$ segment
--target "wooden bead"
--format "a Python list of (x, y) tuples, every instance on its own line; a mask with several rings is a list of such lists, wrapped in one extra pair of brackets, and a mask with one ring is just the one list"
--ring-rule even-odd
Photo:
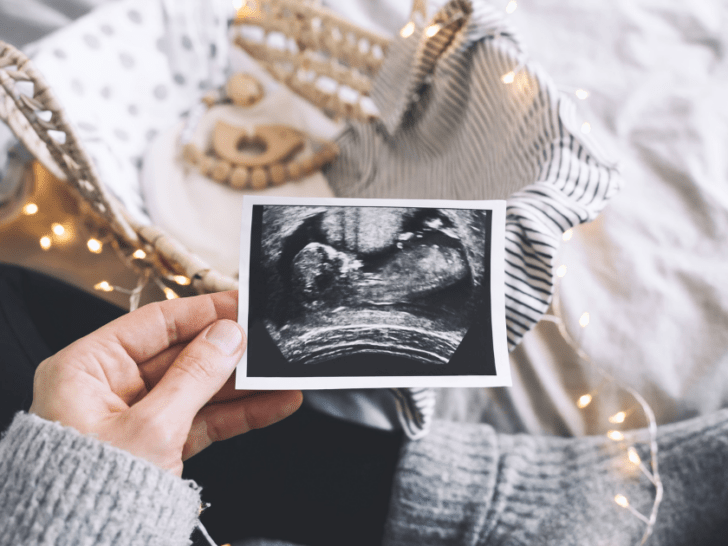
[(206, 155), (202, 155), (199, 160), (198, 165), (200, 172), (204, 176), (209, 176), (213, 169), (215, 165), (216, 161), (215, 159), (211, 157)]
[(230, 78), (226, 85), (226, 93), (233, 103), (242, 107), (248, 107), (253, 105), (261, 100), (264, 93), (262, 85), (252, 75), (241, 73), (237, 73)]
[(230, 178), (230, 185), (235, 189), (244, 189), (248, 184), (250, 178), (250, 174), (248, 169), (244, 167), (238, 166), (233, 169)]
[(330, 163), (335, 160), (338, 155), (339, 151), (337, 145), (326, 145), (320, 153), (322, 164), (326, 164)]
[(286, 171), (285, 167), (281, 164), (276, 164), (271, 166), (269, 170), (270, 174), (270, 180), (272, 184), (276, 186), (281, 185), (286, 182)]
[(299, 180), (303, 175), (302, 169), (300, 164), (296, 161), (288, 163), (286, 167), (287, 175), (290, 180)]
[(267, 173), (265, 169), (260, 167), (252, 169), (251, 176), (251, 187), (256, 190), (261, 190), (267, 187), (268, 181)]
[(183, 148), (182, 155), (183, 159), (188, 163), (192, 165), (197, 165), (202, 155), (202, 153), (194, 143), (187, 143)]
[(306, 176), (312, 173), (316, 170), (313, 157), (304, 157), (299, 162), (303, 173), (305, 177)]
[(227, 162), (223, 160), (219, 160), (214, 166), (211, 172), (211, 177), (215, 180), (219, 182), (223, 182), (227, 181), (232, 169), (231, 165)]

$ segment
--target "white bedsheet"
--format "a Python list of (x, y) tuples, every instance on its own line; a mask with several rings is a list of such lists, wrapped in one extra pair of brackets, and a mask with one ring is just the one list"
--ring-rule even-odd
[[(595, 222), (576, 228), (573, 239), (562, 246), (561, 261), (568, 269), (561, 286), (564, 315), (572, 332), (580, 330), (577, 321), (584, 311), (590, 312), (590, 323), (582, 333), (583, 348), (606, 370), (637, 390), (650, 402), (660, 423), (713, 411), (728, 404), (728, 123), (728, 4), (720, 0), (693, 2), (653, 0), (598, 2), (571, 0), (522, 0), (512, 17), (533, 58), (541, 63), (561, 86), (587, 89), (591, 96), (580, 105), (597, 139), (611, 144), (626, 181), (624, 188)], [(603, 431), (607, 416), (634, 403), (606, 388), (586, 413), (575, 408), (574, 400), (598, 386), (601, 376), (580, 365), (553, 325), (542, 322), (513, 354), (514, 388), (487, 391), (441, 392), (439, 414), (460, 419), (490, 421), (504, 430), (572, 434)], [(635, 427), (641, 421), (635, 410)]]

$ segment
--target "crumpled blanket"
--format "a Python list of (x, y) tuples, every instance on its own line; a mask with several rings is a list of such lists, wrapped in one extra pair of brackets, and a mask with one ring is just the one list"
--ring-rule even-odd
[[(653, 409), (660, 424), (714, 411), (728, 404), (728, 224), (728, 62), (728, 5), (718, 0), (690, 3), (647, 0), (601, 3), (550, 0), (536, 3), (520, 3), (511, 17), (533, 59), (539, 62), (565, 91), (586, 90), (591, 96), (579, 104), (583, 119), (591, 124), (592, 132), (618, 158), (625, 186), (595, 222), (575, 228), (573, 239), (563, 244), (557, 262), (568, 268), (559, 289), (566, 326), (600, 368), (641, 393)], [(512, 354), (513, 389), (441, 391), (437, 414), (451, 418), (491, 422), (504, 431), (575, 435), (605, 431), (609, 416), (623, 409), (629, 414), (625, 427), (644, 425), (644, 416), (633, 398), (609, 386), (593, 368), (582, 364), (551, 323), (540, 323)], [(575, 407), (576, 399), (594, 391), (593, 403), (584, 411)], [(584, 312), (589, 312), (589, 325), (582, 330), (577, 322)]]

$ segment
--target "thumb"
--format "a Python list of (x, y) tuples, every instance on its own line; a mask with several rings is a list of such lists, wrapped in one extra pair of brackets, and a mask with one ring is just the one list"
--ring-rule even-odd
[(244, 352), (246, 346), (244, 333), (236, 322), (229, 320), (219, 320), (204, 330), (180, 353), (159, 382), (140, 403), (148, 406), (147, 409), (158, 415), (166, 414), (177, 420), (183, 418), (191, 425), (195, 416), (223, 386), (234, 370)]

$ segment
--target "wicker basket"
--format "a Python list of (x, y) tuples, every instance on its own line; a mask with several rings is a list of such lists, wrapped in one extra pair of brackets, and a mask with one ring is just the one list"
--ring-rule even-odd
[[(49, 85), (24, 54), (9, 44), (0, 41), (0, 117), (34, 156), (56, 177), (67, 182), (79, 195), (83, 214), (88, 224), (108, 233), (121, 259), (143, 279), (155, 278), (167, 282), (181, 276), (189, 278), (195, 290), (201, 294), (238, 288), (237, 280), (216, 271), (174, 239), (155, 226), (140, 224), (106, 188), (75, 130)], [(257, 43), (238, 36), (234, 42), (263, 65), (271, 74), (332, 117), (371, 121), (375, 116), (361, 108), (361, 100), (366, 96), (388, 45), (388, 39), (359, 28), (330, 11), (313, 3), (294, 0), (258, 0), (244, 3), (235, 22), (242, 26), (255, 26), (263, 30), (265, 36), (278, 32), (297, 45), (293, 51), (275, 49), (267, 44), (267, 40)], [(328, 78), (358, 93), (358, 101), (342, 101), (337, 92), (326, 93), (316, 87), (315, 82), (320, 77)], [(424, 2), (415, 0), (412, 16), (424, 20)], [(22, 82), (32, 83), (32, 93), (23, 92)]]

